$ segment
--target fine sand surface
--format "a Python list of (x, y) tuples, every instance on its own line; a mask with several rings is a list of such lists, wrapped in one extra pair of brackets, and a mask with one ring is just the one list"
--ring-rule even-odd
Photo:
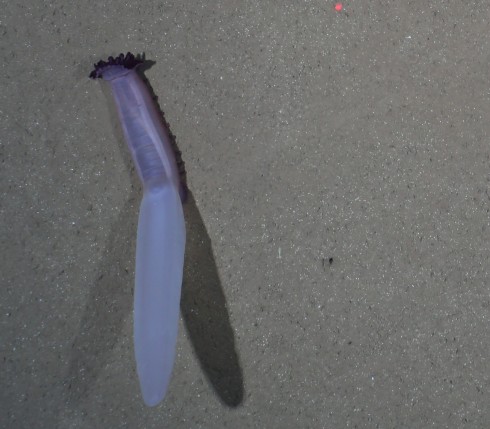
[[(150, 428), (488, 428), (490, 420), (490, 183), (490, 86), (488, 82), (490, 6), (480, 1), (346, 1), (339, 13), (329, 1), (152, 1), (24, 1), (1, 1), (0, 145), (1, 165), (0, 427), (65, 429)], [(130, 50), (153, 62), (145, 72), (183, 155), (191, 196), (185, 210), (188, 238), (176, 362), (167, 398), (155, 409), (143, 405), (136, 376), (132, 340), (132, 307), (136, 227), (141, 190), (118, 123), (107, 86), (87, 78), (95, 61)]]

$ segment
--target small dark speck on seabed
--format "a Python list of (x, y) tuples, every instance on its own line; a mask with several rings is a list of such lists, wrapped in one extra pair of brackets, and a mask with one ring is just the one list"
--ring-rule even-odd
[[(322, 258), (322, 264), (323, 268), (325, 268), (327, 260), (326, 258)], [(333, 257), (329, 257), (328, 260), (328, 264), (331, 265), (332, 265), (334, 260)]]

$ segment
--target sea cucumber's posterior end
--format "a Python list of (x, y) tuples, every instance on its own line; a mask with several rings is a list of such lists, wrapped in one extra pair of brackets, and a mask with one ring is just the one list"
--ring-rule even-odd
[(105, 71), (111, 68), (111, 66), (117, 66), (120, 68), (124, 68), (129, 70), (134, 68), (145, 61), (140, 55), (135, 56), (130, 51), (125, 55), (122, 53), (115, 58), (110, 56), (106, 62), (102, 60), (95, 64), (94, 65), (94, 70), (90, 73), (89, 77), (93, 79), (99, 78), (103, 77)]

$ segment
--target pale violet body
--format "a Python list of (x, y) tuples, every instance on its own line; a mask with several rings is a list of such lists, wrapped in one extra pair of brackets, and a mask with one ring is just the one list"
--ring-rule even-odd
[(143, 398), (147, 406), (155, 406), (165, 397), (173, 367), (178, 330), (180, 300), (183, 271), (185, 244), (185, 225), (181, 197), (183, 191), (173, 149), (167, 129), (147, 87), (134, 69), (128, 69), (121, 65), (108, 65), (97, 70), (97, 74), (110, 84), (125, 137), (144, 189), (144, 193), (140, 208), (137, 236), (134, 307), (134, 342), (137, 371)]

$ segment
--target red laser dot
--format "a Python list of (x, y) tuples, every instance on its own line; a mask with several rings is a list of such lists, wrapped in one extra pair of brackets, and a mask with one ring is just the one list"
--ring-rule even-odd
[(342, 7), (342, 3), (339, 2), (335, 4), (334, 9), (338, 12), (342, 11), (343, 5)]

